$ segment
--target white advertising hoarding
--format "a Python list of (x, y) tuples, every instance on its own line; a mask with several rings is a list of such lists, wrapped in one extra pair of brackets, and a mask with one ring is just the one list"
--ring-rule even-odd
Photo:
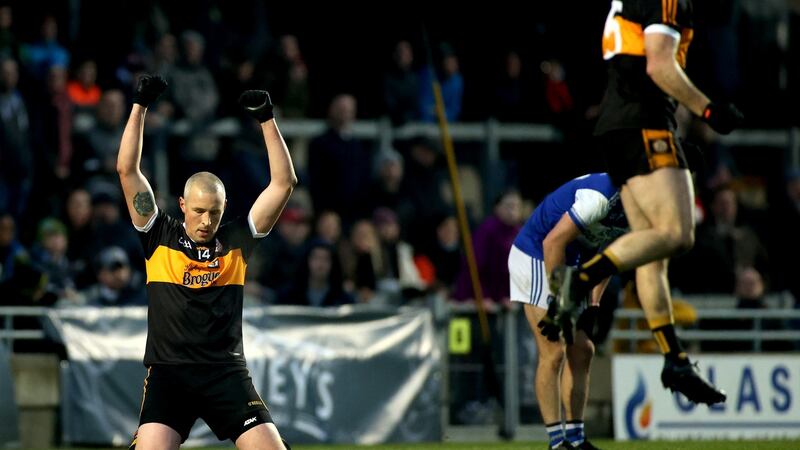
[(613, 402), (615, 438), (619, 440), (658, 439), (733, 439), (790, 438), (800, 437), (800, 355), (769, 355), (733, 354), (729, 355), (697, 355), (702, 375), (727, 392), (727, 402), (711, 407), (693, 404), (680, 394), (674, 394), (663, 388), (660, 379), (663, 357), (659, 355), (620, 355), (613, 358)]

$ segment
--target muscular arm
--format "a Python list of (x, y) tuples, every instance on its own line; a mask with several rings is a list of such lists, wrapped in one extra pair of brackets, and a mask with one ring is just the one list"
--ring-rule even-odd
[(250, 217), (257, 233), (266, 233), (270, 231), (276, 222), (297, 182), (293, 164), (285, 142), (273, 118), (262, 123), (261, 126), (268, 154), (271, 181), (258, 197), (250, 210)]
[(565, 263), (566, 257), (565, 253), (567, 245), (574, 240), (581, 234), (580, 230), (570, 217), (568, 213), (564, 214), (556, 225), (547, 235), (543, 241), (543, 249), (546, 274), (549, 276), (552, 270), (556, 267)]
[(138, 104), (134, 104), (123, 134), (119, 150), (117, 162), (117, 169), (130, 216), (135, 226), (144, 227), (155, 212), (155, 203), (152, 189), (148, 181), (141, 172), (140, 167), (142, 148), (142, 138), (146, 108)]
[(696, 115), (701, 116), (705, 108), (711, 101), (705, 94), (695, 87), (678, 63), (675, 57), (678, 47), (679, 41), (669, 34), (657, 33), (645, 33), (645, 50), (647, 62), (647, 73), (660, 89), (686, 107)]

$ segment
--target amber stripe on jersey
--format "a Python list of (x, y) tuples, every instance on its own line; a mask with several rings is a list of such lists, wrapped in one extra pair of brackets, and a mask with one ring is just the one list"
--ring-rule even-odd
[(677, 25), (677, 21), (676, 19), (678, 0), (662, 0), (662, 22), (666, 24)]
[[(144, 380), (144, 383), (142, 399), (140, 410), (140, 416), (141, 416), (143, 409), (147, 392), (148, 381), (151, 374), (151, 370), (152, 366), (148, 366), (147, 369), (147, 374)], [(135, 436), (133, 442), (131, 446), (135, 445), (137, 436)]]
[(181, 251), (160, 245), (146, 262), (147, 283), (158, 282), (176, 284), (195, 289), (213, 286), (238, 285), (244, 285), (245, 278), (246, 264), (242, 255), (241, 249), (234, 249), (226, 254), (211, 261), (195, 261)]

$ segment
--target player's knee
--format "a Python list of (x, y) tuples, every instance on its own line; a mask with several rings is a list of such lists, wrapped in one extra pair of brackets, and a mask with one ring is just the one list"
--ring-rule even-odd
[(664, 230), (663, 234), (672, 255), (688, 252), (693, 247), (694, 246), (694, 229), (690, 227), (672, 226)]
[(557, 372), (561, 369), (564, 360), (565, 354), (563, 347), (555, 346), (556, 345), (550, 347), (547, 351), (539, 351), (539, 365), (541, 369)]
[(589, 368), (595, 352), (595, 347), (592, 341), (588, 339), (583, 339), (575, 342), (573, 350), (570, 356), (571, 364), (584, 368)]

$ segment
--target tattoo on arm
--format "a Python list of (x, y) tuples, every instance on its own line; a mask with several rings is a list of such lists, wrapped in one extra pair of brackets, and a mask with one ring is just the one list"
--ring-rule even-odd
[(134, 208), (139, 215), (143, 216), (147, 216), (153, 213), (154, 209), (154, 200), (152, 194), (146, 191), (142, 192), (136, 193), (133, 200), (133, 204)]

